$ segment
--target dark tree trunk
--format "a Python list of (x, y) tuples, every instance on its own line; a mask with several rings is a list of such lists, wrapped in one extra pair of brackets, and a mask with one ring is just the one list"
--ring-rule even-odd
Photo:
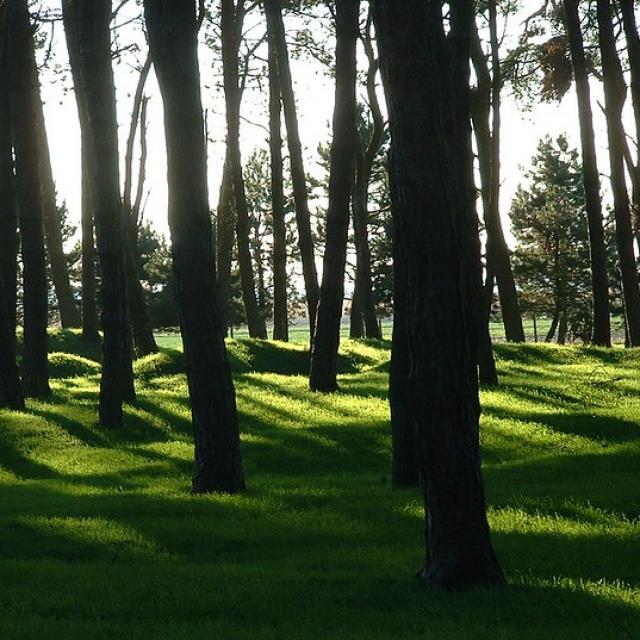
[(50, 393), (47, 356), (48, 304), (41, 191), (39, 140), (37, 69), (32, 44), (32, 26), (26, 0), (8, 3), (6, 8), (7, 30), (7, 51), (10, 80), (9, 84), (11, 119), (14, 145), (16, 182), (19, 211), (19, 222), (23, 264), (24, 328), (22, 374), (25, 394), (29, 397), (43, 397)]
[(568, 328), (568, 321), (566, 307), (566, 301), (565, 303), (565, 307), (563, 307), (560, 317), (558, 327), (558, 334), (557, 343), (560, 345), (565, 345), (567, 336)]
[(70, 282), (67, 259), (64, 251), (61, 225), (56, 200), (56, 187), (53, 179), (48, 140), (37, 75), (32, 84), (38, 92), (34, 97), (38, 125), (38, 142), (40, 157), (40, 169), (42, 193), (43, 218), (47, 250), (54, 289), (58, 303), (61, 324), (62, 328), (76, 328), (81, 326), (81, 318), (79, 309), (74, 298)]
[(558, 327), (558, 324), (560, 316), (560, 309), (558, 305), (556, 305), (552, 318), (551, 324), (549, 329), (545, 338), (545, 342), (548, 343), (552, 342)]
[[(484, 215), (487, 238), (487, 269), (493, 272), (498, 286), (498, 291), (506, 338), (510, 342), (523, 342), (525, 338), (518, 302), (517, 293), (510, 260), (510, 252), (505, 239), (499, 209), (500, 188), (501, 106), (502, 74), (501, 76), (495, 0), (489, 2), (492, 58), (493, 73), (489, 72), (488, 65), (480, 44), (475, 23), (472, 26), (472, 47), (471, 52), (477, 79), (476, 105), (472, 112), (477, 142), (483, 200)], [(491, 118), (492, 126), (488, 126)]]
[(315, 258), (314, 243), (311, 225), (306, 178), (299, 131), (295, 100), (284, 26), (280, 0), (263, 0), (269, 38), (274, 44), (278, 67), (291, 168), (292, 185), (296, 211), (296, 220), (298, 232), (298, 244), (301, 257), (310, 327), (311, 341), (315, 333), (316, 316), (320, 293)]
[(158, 352), (158, 347), (154, 337), (145, 296), (145, 292), (141, 282), (137, 261), (137, 241), (134, 246), (134, 239), (130, 238), (125, 248), (126, 252), (126, 263), (128, 287), (128, 300), (133, 342), (135, 349), (135, 354), (138, 358)]
[[(365, 333), (364, 320), (362, 310), (362, 297), (361, 293), (362, 289), (361, 278), (361, 272), (356, 268), (355, 280), (350, 309), (350, 325), (349, 334), (351, 339), (360, 339), (365, 337)], [(354, 213), (354, 220), (355, 218), (355, 211)]]
[(610, 332), (609, 289), (599, 177), (593, 125), (588, 71), (578, 9), (578, 0), (565, 0), (565, 21), (571, 52), (577, 96), (583, 161), (582, 163), (587, 219), (589, 231), (593, 304), (593, 326), (592, 343), (599, 346), (611, 346)]
[[(420, 578), (425, 585), (449, 588), (504, 581), (491, 545), (480, 465), (478, 437), (479, 405), (477, 376), (470, 334), (468, 302), (464, 294), (460, 222), (465, 214), (464, 201), (455, 194), (460, 175), (468, 171), (448, 145), (446, 112), (452, 103), (449, 66), (442, 64), (447, 46), (442, 25), (442, 6), (439, 0), (374, 1), (374, 14), (391, 129), (390, 167), (394, 216), (405, 245), (408, 291), (407, 319), (410, 360), (409, 381), (412, 409), (417, 425), (420, 473), (425, 491), (427, 558)], [(459, 3), (469, 12), (471, 1)]]
[(617, 53), (610, 0), (597, 0), (597, 10), (599, 45), (602, 58), (603, 78), (611, 173), (610, 183), (613, 195), (616, 226), (616, 238), (622, 275), (623, 294), (631, 346), (640, 346), (640, 292), (634, 250), (633, 232), (631, 223), (630, 206), (625, 177), (624, 150), (626, 143), (622, 117), (623, 108), (626, 97), (626, 87), (619, 58)]
[[(0, 236), (3, 240), (0, 244), (0, 408), (20, 409), (24, 408), (24, 396), (16, 359), (16, 302), (18, 241), (17, 228), (18, 218), (14, 184), (9, 95), (6, 90), (0, 93)], [(4, 57), (6, 37), (6, 13), (5, 6), (0, 7), (0, 86), (7, 87), (8, 83)]]
[(269, 38), (268, 43), (269, 86), (269, 99), (270, 109), (269, 116), (271, 172), (271, 193), (273, 237), (273, 340), (288, 341), (287, 274), (287, 248), (283, 167), (281, 121), (281, 93), (279, 72), (274, 42)]
[(76, 88), (85, 107), (89, 128), (85, 133), (89, 143), (91, 178), (91, 193), (101, 274), (102, 322), (104, 336), (99, 415), (100, 424), (105, 427), (117, 427), (123, 422), (123, 402), (135, 400), (132, 365), (132, 348), (127, 296), (126, 241), (119, 181), (118, 129), (117, 124), (115, 92), (111, 62), (111, 33), (110, 29), (111, 1), (97, 0), (91, 3), (63, 0), (63, 11), (72, 67), (77, 64), (75, 74), (81, 81)]
[(241, 282), (242, 294), (249, 334), (251, 338), (266, 339), (267, 335), (265, 320), (260, 311), (257, 300), (250, 246), (249, 231), (249, 214), (244, 181), (239, 138), (240, 124), (241, 89), (238, 66), (238, 57), (244, 17), (244, 1), (240, 1), (236, 9), (235, 0), (222, 0), (222, 44), (223, 66), (227, 129), (227, 142), (235, 205), (237, 251)]
[(233, 493), (244, 488), (237, 413), (234, 388), (222, 334), (217, 296), (211, 222), (208, 205), (206, 151), (200, 89), (195, 2), (166, 2), (162, 0), (145, 0), (144, 6), (151, 51), (164, 106), (168, 169), (169, 215), (177, 301), (186, 362), (195, 442), (195, 466), (192, 487), (194, 493), (217, 491)]
[(337, 359), (340, 337), (351, 195), (354, 182), (355, 145), (357, 140), (356, 115), (356, 48), (359, 31), (359, 0), (346, 0), (336, 5), (336, 83), (333, 125), (333, 137), (330, 160), (329, 201), (326, 222), (326, 241), (321, 292), (311, 359), (310, 386), (313, 391), (332, 392), (337, 390)]
[(235, 236), (235, 208), (229, 151), (229, 145), (227, 144), (219, 195), (216, 219), (216, 248), (218, 291), (218, 301), (220, 312), (220, 320), (223, 337), (228, 334), (229, 326), (228, 318), (231, 301), (231, 271), (233, 251)]

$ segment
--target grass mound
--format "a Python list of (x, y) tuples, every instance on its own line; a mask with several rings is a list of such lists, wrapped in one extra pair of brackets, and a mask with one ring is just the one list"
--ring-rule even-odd
[(70, 353), (53, 352), (49, 354), (48, 358), (49, 366), (49, 373), (52, 378), (70, 378), (86, 376), (92, 376), (100, 373), (100, 366), (97, 362), (81, 356)]

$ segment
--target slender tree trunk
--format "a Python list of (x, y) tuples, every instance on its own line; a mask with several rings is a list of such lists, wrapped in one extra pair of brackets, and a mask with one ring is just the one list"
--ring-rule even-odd
[(286, 226), (282, 147), (281, 116), (281, 94), (280, 79), (274, 42), (271, 37), (268, 41), (269, 88), (269, 100), (270, 110), (269, 115), (271, 174), (271, 194), (273, 238), (273, 339), (288, 342), (287, 273), (287, 249)]
[(7, 32), (7, 50), (10, 80), (9, 87), (15, 159), (15, 167), (23, 264), (24, 321), (23, 362), (22, 360), (24, 390), (27, 397), (43, 397), (50, 393), (47, 356), (48, 303), (41, 193), (37, 92), (37, 69), (32, 44), (32, 26), (26, 0), (17, 0), (6, 6)]
[(560, 308), (557, 303), (554, 310), (550, 327), (545, 338), (546, 343), (552, 342), (556, 332), (558, 326), (560, 315)]
[(294, 92), (280, 0), (264, 0), (264, 9), (266, 18), (268, 35), (274, 44), (278, 67), (291, 168), (292, 185), (296, 211), (296, 220), (298, 232), (298, 244), (301, 257), (310, 327), (311, 341), (315, 333), (316, 315), (320, 294), (315, 258), (314, 244), (308, 200), (307, 184), (301, 145)]
[[(24, 408), (24, 397), (16, 357), (16, 302), (18, 241), (17, 228), (18, 220), (14, 178), (9, 93), (5, 90), (0, 95), (0, 236), (3, 240), (0, 244), (0, 408), (8, 408), (18, 410)], [(0, 86), (7, 87), (9, 82), (4, 54), (6, 50), (6, 4), (0, 7)]]
[[(466, 164), (458, 166), (459, 158), (446, 139), (447, 115), (453, 96), (449, 85), (450, 65), (441, 65), (447, 46), (442, 25), (442, 6), (439, 0), (405, 0), (375, 0), (373, 6), (391, 129), (390, 168), (394, 214), (405, 245), (408, 291), (409, 383), (413, 415), (416, 419), (420, 472), (425, 490), (427, 558), (420, 578), (425, 585), (449, 588), (504, 581), (491, 545), (479, 457), (478, 431), (479, 405), (475, 356), (469, 336), (469, 304), (464, 293), (459, 220), (465, 215), (463, 199), (456, 198), (457, 172), (466, 173)], [(462, 3), (461, 9), (470, 10), (471, 1)]]
[(240, 1), (236, 9), (235, 0), (222, 0), (222, 45), (223, 67), (227, 126), (227, 143), (229, 150), (230, 166), (236, 213), (236, 233), (238, 260), (240, 271), (242, 294), (249, 334), (251, 338), (267, 339), (267, 334), (265, 321), (260, 312), (257, 301), (249, 237), (249, 215), (243, 173), (239, 138), (240, 120), (241, 89), (238, 68), (238, 57), (244, 17), (244, 1)]
[(228, 334), (229, 326), (228, 318), (231, 301), (231, 271), (233, 251), (235, 236), (235, 205), (233, 195), (233, 188), (229, 150), (229, 145), (227, 144), (217, 209), (216, 224), (216, 231), (218, 290), (218, 302), (220, 310), (220, 320), (223, 337)]
[(168, 169), (169, 221), (172, 239), (176, 295), (185, 355), (195, 443), (195, 466), (192, 487), (194, 493), (217, 491), (233, 493), (244, 488), (244, 483), (234, 387), (220, 325), (211, 222), (208, 203), (206, 149), (200, 91), (195, 2), (166, 2), (162, 0), (144, 0), (144, 6), (151, 51), (164, 106)]
[(101, 273), (102, 325), (104, 334), (99, 416), (100, 424), (105, 427), (117, 427), (123, 422), (123, 402), (135, 400), (132, 365), (132, 348), (127, 296), (126, 241), (119, 181), (118, 129), (117, 124), (115, 92), (111, 62), (111, 33), (110, 29), (111, 1), (97, 0), (91, 3), (63, 0), (63, 10), (72, 66), (78, 65), (75, 73), (80, 79), (80, 98), (85, 104), (89, 130), (84, 133), (88, 136), (92, 185), (91, 192)]
[[(356, 271), (353, 291), (350, 309), (350, 332), (349, 334), (351, 339), (360, 339), (365, 337), (365, 333), (364, 320), (362, 310), (362, 294), (361, 271), (356, 266)], [(354, 220), (355, 218), (355, 211), (354, 213)]]
[(337, 390), (337, 358), (340, 338), (351, 194), (353, 190), (355, 150), (357, 132), (356, 123), (356, 49), (359, 32), (359, 0), (345, 0), (336, 5), (336, 83), (329, 185), (329, 203), (326, 222), (326, 243), (323, 267), (323, 276), (311, 362), (310, 386), (313, 391), (332, 392)]
[(583, 161), (582, 165), (587, 219), (589, 231), (593, 304), (593, 327), (592, 342), (599, 346), (611, 346), (610, 334), (609, 289), (599, 176), (597, 162), (587, 65), (578, 9), (578, 0), (565, 0), (565, 21), (571, 52), (577, 96)]
[(599, 42), (603, 68), (603, 79), (611, 171), (611, 187), (613, 194), (616, 225), (616, 238), (622, 275), (623, 293), (631, 346), (640, 346), (640, 292), (634, 250), (633, 232), (631, 222), (629, 197), (626, 184), (624, 160), (625, 133), (622, 121), (622, 113), (626, 95), (626, 87), (619, 58), (617, 53), (610, 0), (597, 0), (597, 11)]

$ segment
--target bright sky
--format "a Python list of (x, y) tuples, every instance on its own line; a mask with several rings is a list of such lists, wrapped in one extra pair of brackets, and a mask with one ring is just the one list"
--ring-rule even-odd
[[(507, 215), (511, 200), (522, 177), (521, 166), (528, 164), (540, 138), (547, 134), (554, 136), (565, 133), (573, 146), (580, 146), (575, 94), (571, 91), (560, 104), (537, 105), (531, 112), (525, 112), (505, 93), (503, 106), (502, 159), (503, 182), (502, 195), (502, 215), (508, 230)], [(46, 70), (42, 76), (42, 91), (54, 173), (60, 199), (67, 200), (71, 221), (78, 222), (80, 217), (80, 137), (76, 106), (69, 75), (61, 76)], [(308, 171), (317, 171), (316, 152), (317, 144), (330, 140), (330, 124), (333, 108), (333, 81), (324, 75), (319, 64), (305, 60), (295, 60), (292, 64), (301, 130)], [(160, 232), (168, 233), (167, 220), (166, 163), (162, 122), (162, 104), (152, 71), (145, 92), (150, 97), (148, 139), (149, 151), (147, 190), (149, 194), (145, 215)], [(204, 108), (208, 111), (210, 137), (214, 140), (209, 147), (209, 177), (211, 205), (215, 208), (223, 160), (225, 128), (223, 99), (211, 52), (203, 45), (201, 49), (201, 70)], [(123, 157), (132, 101), (137, 75), (130, 65), (133, 60), (130, 56), (128, 61), (115, 66), (121, 146), (120, 152)], [(265, 126), (267, 122), (266, 82), (262, 92), (257, 87), (247, 92), (242, 113), (246, 119)], [(267, 148), (266, 133), (262, 127), (244, 121), (241, 133), (244, 159), (257, 147)], [(606, 132), (604, 119), (595, 101), (601, 95), (596, 86), (594, 93), (595, 128), (600, 150), (600, 170), (606, 172)], [(54, 61), (63, 69), (68, 65), (61, 23), (56, 28), (53, 50)], [(538, 6), (538, 0), (528, 0), (524, 3), (523, 15)], [(48, 0), (44, 4), (59, 10), (59, 2)], [(125, 27), (129, 39), (137, 25)], [(519, 29), (518, 20), (512, 19), (513, 29)], [(128, 16), (124, 11), (120, 20), (125, 21)]]

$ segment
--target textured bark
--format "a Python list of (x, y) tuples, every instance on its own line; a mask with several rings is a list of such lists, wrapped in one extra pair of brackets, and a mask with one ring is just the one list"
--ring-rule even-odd
[(70, 58), (71, 65), (76, 67), (75, 74), (82, 81), (76, 88), (86, 110), (88, 131), (83, 132), (87, 137), (89, 146), (91, 177), (91, 192), (101, 273), (102, 325), (104, 335), (99, 414), (100, 424), (105, 427), (117, 427), (123, 422), (123, 402), (135, 400), (132, 365), (132, 348), (127, 296), (127, 275), (125, 253), (126, 242), (119, 179), (118, 133), (114, 82), (111, 64), (111, 37), (110, 26), (111, 4), (108, 0), (99, 0), (89, 3), (72, 0), (63, 0), (63, 14), (69, 47), (75, 53)]
[[(447, 47), (442, 26), (442, 6), (439, 0), (404, 0), (374, 0), (374, 14), (391, 129), (390, 167), (394, 216), (404, 242), (408, 289), (407, 322), (410, 359), (409, 382), (413, 415), (416, 419), (420, 470), (425, 493), (427, 556), (421, 579), (425, 585), (449, 588), (504, 581), (491, 545), (480, 466), (478, 436), (479, 404), (475, 357), (469, 335), (469, 311), (463, 284), (460, 227), (462, 200), (456, 197), (457, 171), (464, 173), (467, 168), (458, 166), (457, 154), (451, 149), (446, 136), (447, 111), (452, 103), (448, 65), (441, 65)], [(472, 2), (460, 2), (469, 11)]]
[(298, 233), (298, 244), (300, 252), (305, 286), (310, 327), (311, 341), (315, 333), (316, 314), (320, 296), (315, 258), (314, 242), (312, 233), (305, 171), (301, 145), (292, 77), (290, 67), (280, 0), (263, 0), (269, 38), (274, 43), (280, 77), (283, 107), (287, 136), (287, 141), (290, 158), (292, 183), (296, 212), (296, 221)]
[(218, 298), (220, 313), (220, 320), (223, 336), (227, 335), (229, 328), (228, 316), (231, 300), (231, 270), (233, 250), (235, 239), (235, 205), (233, 195), (233, 186), (230, 167), (229, 146), (227, 145), (217, 208), (216, 225), (216, 248), (218, 291)]
[(587, 219), (589, 231), (593, 304), (593, 325), (592, 342), (597, 346), (611, 346), (610, 332), (609, 290), (600, 187), (593, 123), (588, 72), (580, 23), (577, 0), (564, 0), (565, 23), (569, 40), (577, 96), (582, 152), (582, 165)]
[(195, 463), (192, 490), (197, 493), (215, 491), (236, 492), (244, 488), (235, 393), (220, 324), (220, 316), (217, 296), (211, 221), (208, 207), (206, 152), (200, 90), (195, 2), (170, 2), (166, 0), (145, 0), (144, 7), (153, 61), (164, 105), (168, 171), (169, 215), (177, 302), (185, 355), (195, 443)]
[(24, 329), (22, 371), (25, 395), (29, 397), (43, 397), (50, 393), (48, 373), (47, 346), (48, 304), (44, 241), (43, 208), (40, 171), (38, 105), (37, 72), (32, 43), (32, 28), (26, 0), (20, 0), (8, 4), (6, 8), (7, 30), (7, 61), (10, 79), (9, 83), (10, 105), (19, 214), (19, 222), (23, 264)]
[(626, 182), (624, 160), (625, 135), (622, 119), (622, 113), (626, 95), (626, 87), (620, 62), (616, 48), (612, 11), (610, 0), (597, 0), (597, 11), (599, 43), (602, 60), (605, 103), (609, 148), (611, 190), (613, 194), (617, 244), (621, 271), (625, 309), (631, 346), (640, 346), (640, 292), (634, 251), (629, 199)]
[(336, 82), (333, 124), (333, 138), (330, 157), (329, 199), (326, 221), (326, 242), (323, 266), (323, 277), (312, 351), (310, 378), (310, 387), (313, 391), (332, 392), (337, 390), (337, 359), (340, 337), (351, 195), (354, 183), (355, 146), (357, 141), (356, 114), (356, 48), (359, 31), (359, 0), (346, 0), (336, 5)]
[(285, 207), (282, 147), (281, 116), (281, 96), (280, 79), (274, 42), (269, 38), (268, 43), (269, 86), (269, 115), (271, 175), (271, 194), (273, 238), (273, 340), (288, 341), (287, 274), (287, 249)]
[(238, 57), (244, 17), (244, 2), (241, 0), (236, 8), (235, 0), (222, 0), (222, 50), (227, 129), (227, 142), (236, 213), (236, 229), (237, 255), (240, 272), (242, 294), (249, 334), (251, 338), (267, 339), (267, 333), (265, 319), (260, 312), (257, 300), (253, 267), (251, 257), (249, 233), (249, 213), (244, 181), (239, 137), (240, 133), (240, 122), (241, 90), (238, 65)]

